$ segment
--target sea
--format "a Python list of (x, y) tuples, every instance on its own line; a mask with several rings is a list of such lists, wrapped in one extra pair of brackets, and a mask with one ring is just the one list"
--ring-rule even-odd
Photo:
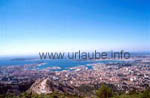
[(93, 60), (80, 60), (64, 59), (54, 59), (46, 60), (42, 60), (38, 58), (34, 58), (28, 57), (29, 58), (25, 57), (27, 58), (0, 58), (0, 66), (22, 66), (26, 64), (37, 64), (44, 63), (40, 66), (37, 66), (37, 69), (44, 69), (50, 67), (60, 67), (62, 71), (63, 70), (67, 70), (72, 67), (81, 66), (83, 65), (88, 67), (89, 69), (93, 68), (89, 65), (92, 64), (90, 65), (97, 63), (102, 63), (115, 62), (119, 62), (115, 60), (111, 61), (113, 60), (99, 60), (101, 61)]

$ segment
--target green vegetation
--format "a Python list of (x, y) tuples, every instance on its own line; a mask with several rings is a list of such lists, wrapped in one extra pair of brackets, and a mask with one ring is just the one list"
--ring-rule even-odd
[(150, 98), (150, 90), (148, 90), (150, 89), (146, 90), (142, 92), (137, 92), (130, 94), (123, 94), (119, 96), (113, 97), (116, 98)]
[(117, 94), (113, 93), (112, 89), (105, 85), (102, 85), (101, 88), (96, 91), (97, 98), (150, 98), (150, 89), (148, 89), (142, 92), (131, 92), (128, 94), (122, 94), (118, 95), (120, 94), (116, 95)]
[[(97, 98), (150, 98), (150, 89), (148, 89), (142, 92), (136, 92), (136, 91), (128, 93), (129, 94), (122, 93), (124, 94), (121, 94), (117, 93), (117, 94), (113, 92), (113, 90), (106, 85), (103, 84), (96, 92), (96, 94)], [(17, 96), (13, 94), (1, 95), (0, 94), (0, 98), (83, 98), (85, 97), (81, 97), (73, 95), (65, 94), (61, 94), (56, 92), (51, 94), (46, 94), (48, 95), (42, 94), (40, 95), (28, 93), (24, 92), (26, 93), (23, 93)], [(86, 98), (89, 96), (88, 94)], [(93, 98), (95, 98), (94, 96)]]
[(100, 89), (99, 88), (96, 92), (97, 97), (100, 98), (109, 98), (113, 96), (113, 92), (112, 89), (107, 86), (103, 84)]
[(23, 93), (17, 96), (12, 94), (2, 95), (1, 94), (0, 98), (83, 98), (81, 97), (76, 96), (65, 94), (55, 93), (49, 94), (45, 95), (47, 94), (40, 94), (42, 95), (35, 94)]

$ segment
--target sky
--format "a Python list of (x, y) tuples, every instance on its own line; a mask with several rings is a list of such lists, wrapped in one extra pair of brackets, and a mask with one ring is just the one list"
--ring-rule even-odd
[(55, 51), (74, 51), (78, 50), (89, 51), (96, 50), (103, 51), (116, 50), (139, 51), (149, 51), (150, 49), (150, 0), (0, 0), (0, 55), (11, 55), (28, 54), (37, 53), (42, 51), (46, 51), (50, 52)]

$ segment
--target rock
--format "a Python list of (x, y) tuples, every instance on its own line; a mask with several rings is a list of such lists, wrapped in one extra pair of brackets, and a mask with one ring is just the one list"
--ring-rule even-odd
[(60, 82), (62, 83), (58, 82), (60, 81), (55, 81), (49, 78), (43, 78), (45, 79), (40, 79), (35, 82), (31, 87), (29, 90), (29, 92), (37, 94), (50, 94), (56, 92), (60, 93), (64, 93), (72, 95), (80, 95), (79, 92), (79, 90), (74, 87), (70, 85), (68, 85), (65, 83)]

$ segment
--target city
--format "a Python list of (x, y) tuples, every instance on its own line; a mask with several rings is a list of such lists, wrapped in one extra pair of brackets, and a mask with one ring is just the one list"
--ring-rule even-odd
[[(48, 67), (44, 69), (37, 69), (36, 66), (42, 66), (46, 63), (32, 64), (26, 64), (23, 66), (16, 66), (0, 67), (0, 77), (1, 93), (14, 93), (19, 94), (28, 90), (31, 89), (32, 92), (39, 94), (45, 93), (45, 94), (49, 93), (53, 93), (53, 91), (51, 91), (46, 87), (40, 86), (41, 89), (33, 89), (39, 86), (34, 84), (40, 79), (40, 81), (47, 81), (47, 79), (51, 81), (56, 81), (72, 88), (71, 90), (66, 92), (66, 93), (73, 94), (75, 93), (77, 95), (84, 96), (87, 94), (83, 91), (78, 91), (80, 90), (72, 91), (76, 88), (80, 89), (82, 86), (86, 86), (90, 88), (91, 90), (89, 94), (91, 95), (89, 96), (94, 96), (94, 94), (96, 94), (91, 91), (97, 90), (100, 86), (101, 84), (105, 83), (105, 84), (113, 86), (113, 89), (117, 92), (121, 92), (128, 93), (132, 91), (143, 91), (148, 88), (150, 87), (150, 55), (145, 55), (147, 56), (137, 56), (129, 59), (122, 62), (114, 62), (111, 60), (106, 63), (96, 63), (84, 65), (73, 67), (68, 68), (68, 70), (64, 70), (56, 71), (54, 70), (61, 69), (61, 67)], [(62, 86), (62, 88), (66, 88), (64, 87)], [(42, 91), (45, 90), (44, 92)]]

